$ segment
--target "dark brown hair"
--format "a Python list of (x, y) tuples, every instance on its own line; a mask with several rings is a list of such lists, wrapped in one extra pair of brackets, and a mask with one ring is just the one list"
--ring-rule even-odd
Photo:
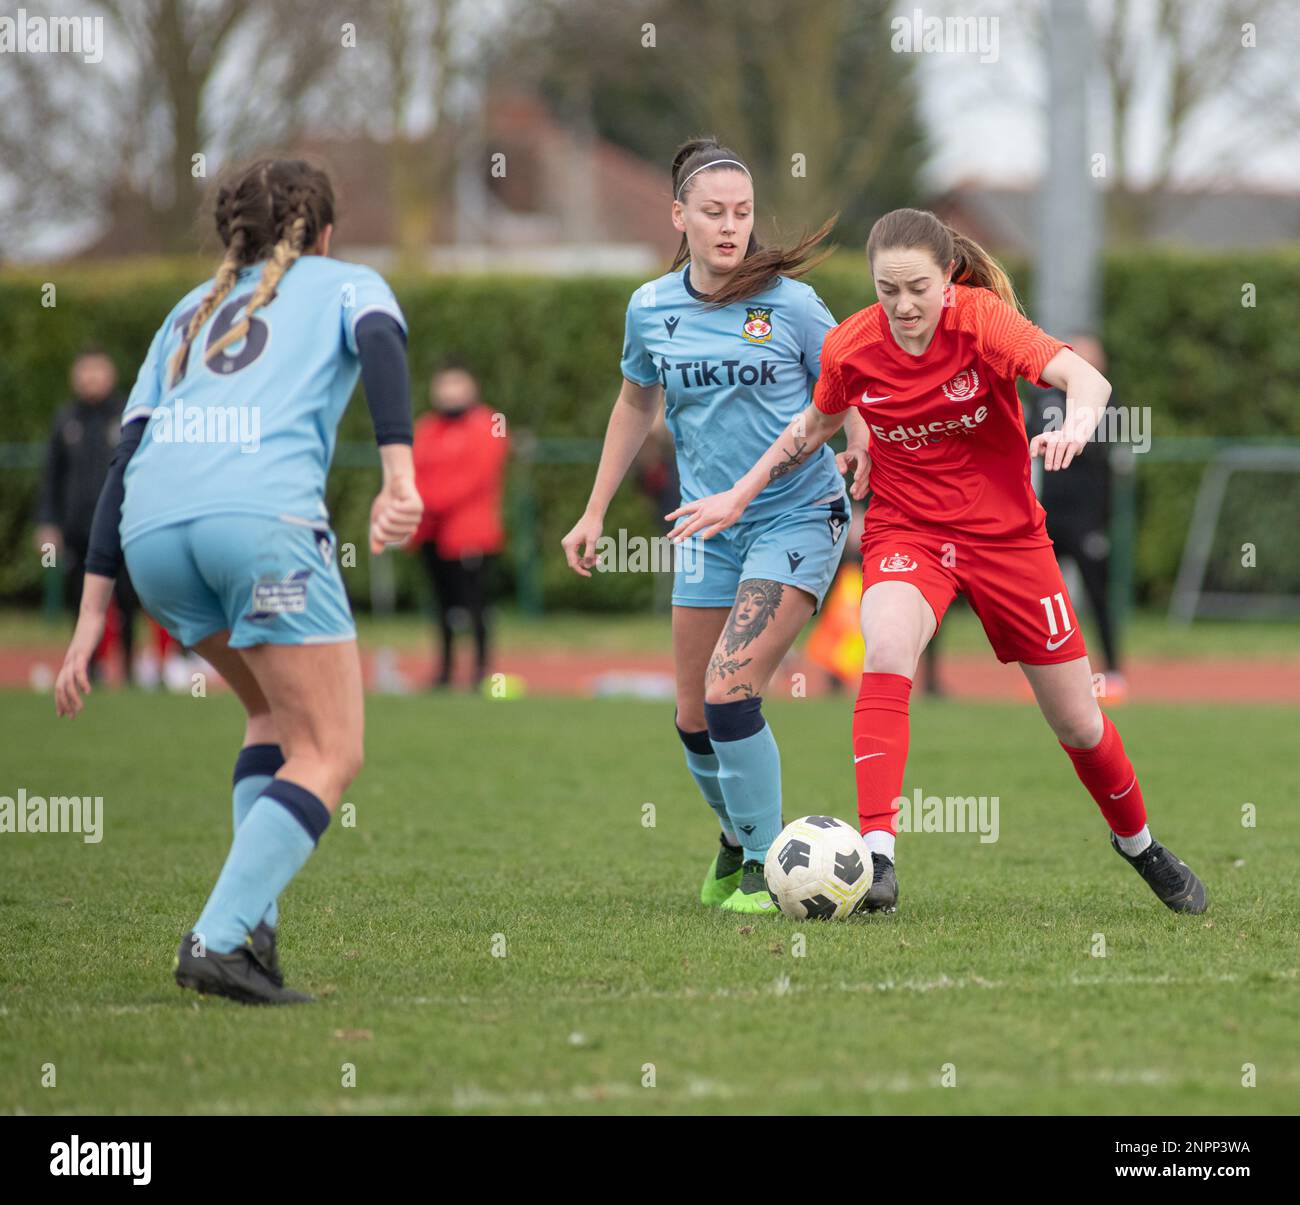
[[(819, 265), (831, 252), (830, 247), (815, 255), (812, 250), (830, 234), (838, 215), (834, 215), (815, 231), (789, 247), (762, 247), (752, 232), (741, 262), (724, 285), (707, 299), (710, 306), (720, 307), (755, 296), (770, 287), (778, 276), (800, 277)], [(743, 170), (748, 174), (748, 167), (737, 168), (736, 163), (744, 163), (737, 153), (719, 144), (715, 137), (696, 137), (678, 147), (672, 163), (672, 186), (674, 200), (684, 201), (693, 189), (701, 173), (711, 170)], [(690, 259), (688, 240), (684, 233), (670, 271), (674, 271)]]
[(903, 208), (886, 214), (874, 223), (867, 244), (868, 259), (873, 263), (877, 253), (882, 250), (921, 248), (928, 250), (942, 271), (946, 272), (949, 263), (953, 263), (952, 282), (991, 290), (1002, 300), (1023, 313), (1023, 309), (1006, 270), (976, 242), (945, 224), (931, 211)]
[(214, 212), (216, 227), (225, 249), (212, 289), (203, 299), (187, 327), (185, 335), (171, 361), (169, 384), (173, 384), (183, 375), (192, 339), (234, 287), (239, 270), (264, 258), (268, 260), (241, 318), (205, 355), (209, 360), (247, 335), (252, 314), (270, 301), (282, 276), (306, 250), (316, 245), (324, 228), (334, 222), (334, 194), (326, 173), (304, 161), (262, 158), (230, 173), (217, 188)]

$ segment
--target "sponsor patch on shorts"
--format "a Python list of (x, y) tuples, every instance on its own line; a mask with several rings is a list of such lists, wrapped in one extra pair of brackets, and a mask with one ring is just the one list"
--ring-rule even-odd
[(305, 613), (307, 605), (307, 582), (312, 570), (299, 570), (278, 581), (264, 580), (254, 583), (252, 606), (246, 618), (252, 621), (268, 619), (275, 615)]

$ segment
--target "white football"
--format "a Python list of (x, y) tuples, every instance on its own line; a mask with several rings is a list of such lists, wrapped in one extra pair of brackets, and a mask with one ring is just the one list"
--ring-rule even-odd
[(767, 886), (783, 913), (797, 920), (814, 919), (842, 920), (850, 915), (872, 883), (872, 861), (868, 847), (856, 828), (831, 816), (808, 816), (789, 823), (770, 847), (764, 865)]

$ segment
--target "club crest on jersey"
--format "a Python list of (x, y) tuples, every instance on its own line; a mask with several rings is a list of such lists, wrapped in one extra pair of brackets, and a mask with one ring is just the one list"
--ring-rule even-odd
[(763, 308), (747, 307), (747, 319), (742, 328), (743, 337), (749, 342), (759, 344), (766, 343), (771, 339), (773, 331), (771, 319), (772, 307)]
[(909, 572), (918, 569), (918, 564), (915, 559), (900, 552), (894, 552), (882, 558), (880, 562), (880, 572)]
[(949, 381), (942, 386), (943, 393), (950, 400), (956, 402), (966, 401), (974, 396), (978, 390), (980, 382), (977, 371), (973, 368), (964, 370), (958, 373)]

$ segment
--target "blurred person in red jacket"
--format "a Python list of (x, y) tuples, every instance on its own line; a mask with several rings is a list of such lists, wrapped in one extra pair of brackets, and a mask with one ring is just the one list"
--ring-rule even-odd
[(488, 656), (487, 606), (494, 560), (504, 545), (502, 499), (508, 446), (504, 416), (495, 413), (480, 400), (476, 378), (461, 364), (448, 363), (433, 375), (430, 391), (432, 409), (415, 426), (413, 453), (416, 483), (424, 504), (424, 517), (413, 539), (431, 582), (438, 606), (441, 652), (433, 687), (448, 687), (452, 679), (454, 631), (469, 624), (474, 634), (476, 655), (473, 683), (476, 687), (486, 675)]

